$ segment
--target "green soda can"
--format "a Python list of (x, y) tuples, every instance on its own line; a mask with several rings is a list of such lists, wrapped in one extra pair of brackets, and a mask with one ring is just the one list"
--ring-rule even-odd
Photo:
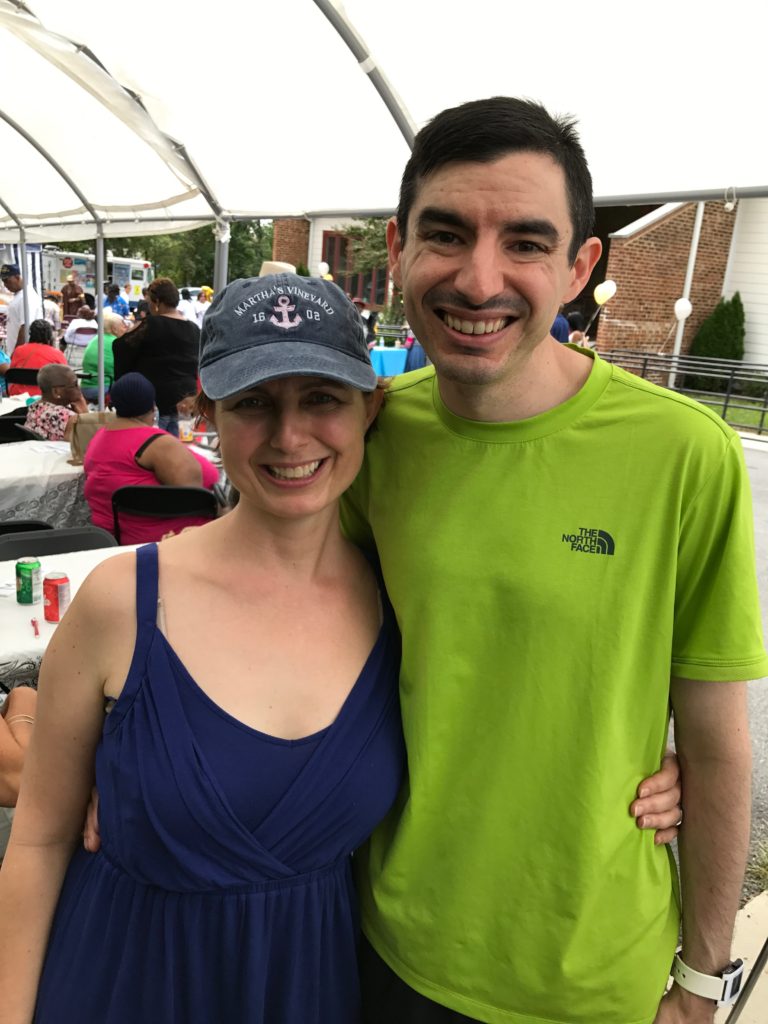
[(31, 557), (19, 559), (16, 564), (16, 580), (17, 602), (23, 604), (32, 605), (42, 601), (42, 587), (41, 564), (37, 558)]

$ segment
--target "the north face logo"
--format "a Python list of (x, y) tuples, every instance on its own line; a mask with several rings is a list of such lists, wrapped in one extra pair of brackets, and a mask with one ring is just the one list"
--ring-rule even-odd
[(576, 533), (562, 534), (562, 541), (570, 545), (571, 550), (594, 554), (609, 555), (614, 555), (615, 544), (611, 535), (603, 530), (581, 527)]

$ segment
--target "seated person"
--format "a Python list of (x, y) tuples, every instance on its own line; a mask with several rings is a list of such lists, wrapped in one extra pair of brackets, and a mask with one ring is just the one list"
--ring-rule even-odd
[[(131, 485), (173, 485), (211, 488), (218, 480), (218, 470), (208, 460), (185, 447), (177, 438), (154, 426), (155, 408), (155, 388), (142, 374), (131, 372), (122, 376), (111, 388), (111, 401), (117, 415), (115, 420), (107, 424), (94, 435), (84, 455), (85, 496), (91, 509), (93, 523), (113, 533), (112, 495), (118, 488)], [(137, 544), (160, 540), (166, 535), (207, 521), (198, 517), (149, 518), (124, 514), (120, 518), (121, 544)]]
[(98, 326), (94, 309), (85, 303), (78, 309), (76, 318), (71, 321), (66, 330), (64, 336), (64, 341), (68, 345), (75, 341), (75, 332), (79, 329), (83, 328), (96, 330)]
[(58, 441), (70, 439), (75, 418), (78, 413), (88, 412), (88, 405), (80, 389), (75, 372), (69, 365), (54, 362), (44, 366), (38, 371), (37, 384), (43, 397), (28, 409), (25, 426), (39, 434), (46, 440)]
[[(105, 388), (108, 391), (114, 379), (114, 358), (112, 346), (115, 339), (121, 336), (129, 329), (122, 317), (113, 312), (105, 312), (103, 316), (104, 336), (104, 366)], [(89, 342), (83, 355), (81, 386), (84, 394), (87, 399), (92, 401), (96, 400), (98, 393), (98, 335)]]
[(2, 860), (10, 831), (12, 816), (11, 808), (15, 807), (18, 798), (19, 786), (25, 751), (30, 739), (34, 720), (37, 695), (36, 691), (28, 687), (18, 687), (12, 690), (2, 707), (0, 714), (0, 861)]
[[(66, 364), (66, 357), (54, 344), (54, 329), (47, 319), (36, 319), (29, 326), (29, 339), (27, 343), (16, 346), (11, 357), (10, 365), (0, 369), (3, 373), (9, 369), (32, 369), (37, 370), (50, 363)], [(38, 386), (12, 383), (8, 385), (8, 394), (12, 396), (26, 393), (39, 396), (41, 392)]]

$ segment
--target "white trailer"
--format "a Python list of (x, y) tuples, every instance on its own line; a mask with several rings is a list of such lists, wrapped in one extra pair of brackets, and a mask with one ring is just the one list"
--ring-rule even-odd
[[(44, 290), (60, 291), (70, 274), (84, 291), (95, 295), (96, 270), (95, 257), (89, 253), (68, 252), (45, 246), (42, 252), (42, 281)], [(129, 300), (132, 310), (142, 297), (142, 290), (149, 285), (154, 276), (154, 268), (152, 263), (141, 258), (115, 257), (108, 251), (106, 264), (105, 282), (119, 285), (123, 296), (125, 296), (124, 285), (131, 284), (131, 290)]]

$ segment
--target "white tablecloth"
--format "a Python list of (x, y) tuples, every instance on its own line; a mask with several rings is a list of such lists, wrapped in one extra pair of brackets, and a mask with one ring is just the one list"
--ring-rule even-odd
[[(17, 684), (34, 684), (37, 680), (41, 659), (57, 624), (45, 622), (42, 601), (35, 605), (22, 605), (16, 601), (15, 570), (16, 560), (0, 562), (0, 688), (8, 689)], [(135, 546), (123, 546), (44, 556), (40, 556), (42, 576), (51, 571), (64, 571), (69, 576), (72, 597), (93, 568), (106, 559), (122, 552), (135, 550)], [(39, 636), (35, 637), (31, 619), (38, 621)]]
[(56, 527), (88, 525), (91, 521), (90, 511), (83, 495), (84, 480), (82, 466), (72, 466), (67, 461), (71, 456), (69, 442), (27, 441), (0, 445), (0, 521), (15, 519), (37, 519)]
[(0, 416), (26, 409), (26, 398), (30, 396), (26, 395), (11, 396), (0, 397)]

